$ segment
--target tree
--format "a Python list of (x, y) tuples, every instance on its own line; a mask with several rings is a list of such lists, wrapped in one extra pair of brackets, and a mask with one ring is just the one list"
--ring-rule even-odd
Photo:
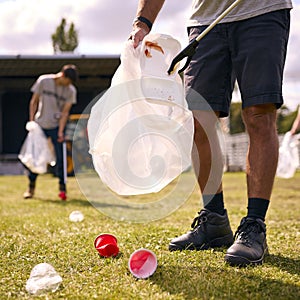
[(53, 49), (55, 54), (61, 52), (72, 52), (77, 48), (78, 44), (78, 34), (72, 21), (67, 31), (66, 28), (67, 23), (65, 18), (62, 18), (60, 25), (57, 27), (55, 33), (51, 34)]

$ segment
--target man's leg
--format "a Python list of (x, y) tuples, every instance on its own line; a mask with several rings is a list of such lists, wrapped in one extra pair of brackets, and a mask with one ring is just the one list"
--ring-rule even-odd
[(222, 185), (223, 165), (223, 158), (216, 127), (218, 121), (217, 116), (218, 114), (211, 111), (193, 111), (195, 127), (194, 142), (192, 157), (194, 169), (202, 195), (204, 208), (219, 214), (224, 214), (224, 206)]
[(28, 189), (24, 192), (23, 197), (25, 199), (29, 199), (33, 198), (35, 190), (36, 185), (36, 181), (38, 174), (34, 173), (28, 169), (27, 168), (29, 182)]
[(229, 27), (229, 41), (233, 50), (232, 60), (234, 71), (237, 77), (242, 98), (243, 110), (243, 117), (249, 136), (249, 145), (246, 170), (247, 175), (248, 209), (247, 216), (243, 218), (237, 231), (235, 243), (228, 249), (225, 260), (231, 264), (236, 265), (259, 264), (263, 262), (264, 255), (267, 251), (265, 217), (269, 203), (277, 166), (278, 152), (278, 144), (276, 128), (276, 109), (283, 104), (282, 89), (282, 84), (290, 21), (290, 11), (286, 9), (271, 12), (238, 22), (233, 22)]
[(276, 108), (274, 104), (266, 104), (245, 108), (243, 112), (243, 117), (249, 137), (249, 144), (246, 168), (248, 200), (248, 210), (247, 215), (242, 221), (237, 232), (237, 238), (234, 244), (228, 249), (225, 260), (231, 264), (236, 265), (258, 264), (262, 263), (265, 255), (268, 251), (266, 239), (266, 227), (264, 222), (270, 199), (277, 167), (278, 155), (278, 138), (276, 128)]
[[(218, 118), (228, 116), (230, 103), (234, 80), (233, 79), (231, 56), (231, 51), (226, 40), (227, 36), (227, 25), (219, 24), (205, 38), (198, 46), (191, 62), (185, 72), (185, 85), (186, 97), (189, 107), (193, 112), (195, 121), (194, 144), (192, 156), (194, 169), (202, 195), (203, 206), (192, 224), (192, 231), (172, 240), (169, 246), (169, 250), (196, 249), (206, 249), (210, 247), (230, 246), (233, 241), (233, 237), (223, 199), (222, 186), (223, 163), (222, 156), (216, 129)], [(190, 41), (196, 37), (208, 27), (206, 26), (197, 26), (188, 29)]]
[(222, 186), (223, 163), (222, 154), (216, 129), (217, 118), (214, 112), (210, 111), (193, 111), (195, 127), (194, 138), (194, 143), (192, 155), (194, 170), (202, 193), (204, 208), (194, 220), (191, 231), (179, 237), (172, 240), (169, 246), (169, 250), (181, 250), (185, 249), (194, 250), (206, 249), (212, 247), (230, 246), (233, 241), (233, 235), (229, 223), (227, 213), (224, 209)]
[(246, 168), (248, 192), (248, 198), (261, 198), (270, 200), (272, 190), (277, 167), (279, 142), (278, 143), (278, 138), (276, 126), (276, 108), (274, 104), (266, 104), (245, 108), (243, 111), (243, 118), (249, 137), (249, 147), (247, 157), (247, 163)]
[(52, 129), (50, 130), (46, 130), (48, 136), (50, 137), (54, 147), (56, 156), (56, 173), (59, 179), (59, 196), (62, 200), (66, 200), (66, 186), (64, 174), (63, 163), (63, 150), (62, 143), (57, 142), (57, 133), (58, 129)]
[(223, 162), (222, 154), (216, 128), (218, 119), (215, 113), (211, 111), (193, 111), (194, 119), (194, 141), (192, 155), (193, 166), (201, 192), (206, 195), (219, 193), (222, 192), (222, 184)]
[(67, 193), (66, 186), (64, 170), (64, 158), (65, 160), (63, 153), (63, 144), (56, 141), (55, 146), (54, 144), (57, 160), (57, 175), (59, 179), (59, 193), (58, 195), (61, 200), (66, 200), (67, 198), (67, 196), (66, 191)]

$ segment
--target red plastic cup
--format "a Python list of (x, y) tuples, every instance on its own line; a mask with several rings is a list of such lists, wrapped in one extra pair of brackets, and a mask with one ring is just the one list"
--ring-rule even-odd
[(157, 265), (157, 259), (155, 254), (151, 251), (147, 249), (142, 248), (137, 250), (131, 254), (130, 258), (128, 263), (129, 269), (133, 276), (144, 279), (150, 277), (156, 271)]
[(95, 238), (94, 245), (99, 254), (103, 257), (114, 257), (118, 255), (119, 251), (119, 249), (117, 243), (117, 239), (114, 235), (108, 234), (101, 234), (96, 239)]

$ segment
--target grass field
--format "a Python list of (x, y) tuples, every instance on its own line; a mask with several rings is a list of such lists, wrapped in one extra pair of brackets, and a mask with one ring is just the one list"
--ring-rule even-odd
[[(267, 218), (268, 241), (270, 252), (263, 265), (257, 267), (237, 268), (226, 265), (223, 260), (225, 249), (197, 251), (168, 252), (168, 244), (170, 239), (187, 231), (194, 216), (199, 209), (199, 195), (196, 189), (180, 209), (163, 219), (147, 223), (138, 224), (113, 220), (95, 209), (85, 198), (78, 187), (76, 178), (68, 178), (68, 202), (62, 202), (57, 199), (57, 179), (48, 174), (38, 178), (36, 199), (23, 200), (22, 196), (28, 180), (23, 176), (0, 176), (0, 221), (1, 237), (0, 260), (1, 274), (0, 299), (224, 299), (300, 299), (300, 172), (291, 179), (276, 179), (273, 196)], [(235, 230), (246, 211), (245, 177), (243, 173), (226, 173), (224, 180), (225, 200), (233, 230)], [(40, 262), (50, 263), (64, 280), (56, 292), (34, 297), (28, 294), (25, 289), (26, 282), (33, 267)], [(159, 266), (153, 276), (145, 280), (138, 280), (132, 276), (127, 267), (130, 254), (135, 250), (144, 247), (156, 252)], [(94, 238), (102, 232), (115, 234), (118, 239), (120, 254), (115, 258), (100, 258), (93, 246)], [(75, 210), (80, 210), (85, 216), (84, 222), (72, 223), (68, 218), (70, 213)], [(99, 184), (99, 192), (105, 188)], [(184, 175), (193, 176), (192, 172)]]

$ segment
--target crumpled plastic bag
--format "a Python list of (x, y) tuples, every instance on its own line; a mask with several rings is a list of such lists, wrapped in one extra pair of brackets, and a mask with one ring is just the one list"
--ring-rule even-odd
[(292, 178), (294, 175), (299, 164), (298, 141), (299, 137), (297, 135), (293, 135), (292, 136), (290, 132), (287, 132), (284, 136), (281, 145), (279, 149), (279, 156), (277, 169), (276, 174), (277, 177), (284, 178)]
[(106, 185), (119, 195), (134, 195), (158, 192), (178, 176), (191, 165), (191, 152), (193, 141), (193, 132), (194, 128), (192, 112), (188, 110), (181, 79), (177, 72), (168, 76), (167, 71), (173, 58), (180, 50), (180, 45), (178, 41), (167, 35), (159, 34), (149, 34), (144, 39), (141, 45), (134, 50), (131, 40), (127, 41), (121, 54), (121, 63), (112, 80), (111, 86), (92, 108), (88, 124), (89, 144), (95, 170)]
[(33, 268), (30, 274), (30, 276), (26, 283), (26, 291), (31, 294), (35, 295), (39, 295), (48, 292), (55, 292), (59, 287), (62, 281), (62, 279), (60, 275), (56, 272), (53, 266), (47, 263), (40, 263)]
[(69, 220), (72, 222), (80, 222), (84, 220), (84, 216), (82, 212), (80, 211), (76, 211), (78, 210), (71, 212), (69, 216)]
[(26, 123), (26, 129), (29, 131), (22, 146), (18, 157), (23, 164), (29, 169), (33, 172), (38, 174), (42, 174), (47, 172), (47, 166), (49, 163), (52, 167), (56, 164), (56, 159), (53, 146), (50, 140), (46, 138), (46, 137), (41, 127), (34, 121), (31, 121)]

